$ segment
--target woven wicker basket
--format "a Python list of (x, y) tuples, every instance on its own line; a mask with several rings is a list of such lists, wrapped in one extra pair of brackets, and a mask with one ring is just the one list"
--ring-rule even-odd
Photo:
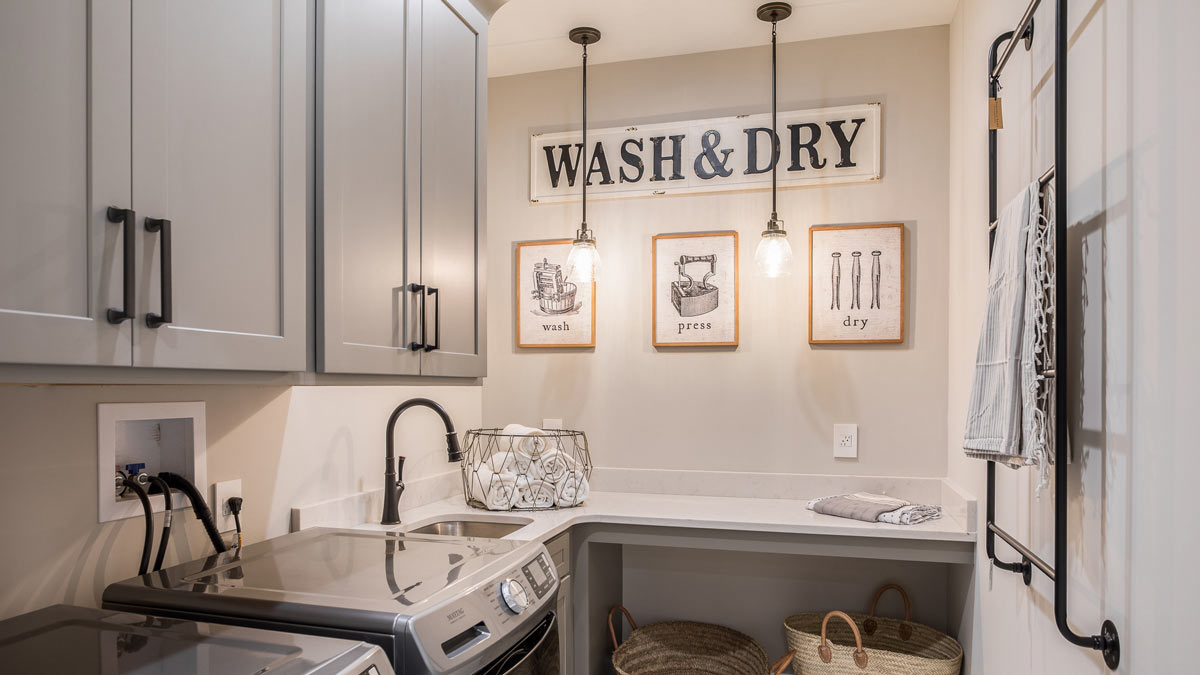
[[(711, 624), (679, 621), (655, 623), (639, 628), (627, 610), (621, 606), (616, 606), (609, 612), (609, 632), (615, 651), (612, 658), (613, 665), (620, 675), (777, 675), (783, 672), (794, 655), (790, 652), (772, 664), (761, 646), (750, 637), (731, 629)], [(628, 640), (619, 645), (613, 620), (619, 610), (634, 629)]]
[[(784, 622), (789, 646), (795, 653), (793, 664), (796, 675), (956, 675), (960, 674), (963, 655), (962, 646), (951, 637), (931, 628), (911, 622), (911, 604), (907, 594), (899, 585), (889, 584), (878, 589), (873, 597), (868, 615), (832, 611), (826, 614), (801, 614), (788, 617)], [(875, 616), (876, 606), (882, 594), (889, 590), (897, 590), (904, 597), (905, 617), (904, 621)]]

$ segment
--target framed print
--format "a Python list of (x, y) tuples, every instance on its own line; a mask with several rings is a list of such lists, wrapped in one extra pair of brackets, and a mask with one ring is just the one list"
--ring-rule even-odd
[(809, 266), (809, 340), (811, 344), (834, 343), (898, 343), (904, 340), (903, 224), (881, 224), (877, 225), (810, 227)]
[(518, 347), (595, 347), (595, 282), (580, 285), (566, 280), (567, 260), (574, 240), (564, 239), (548, 241), (518, 242), (516, 250), (516, 315), (515, 322)]
[(739, 337), (738, 278), (738, 239), (736, 231), (703, 233), (657, 235), (652, 238), (652, 284), (653, 346), (737, 346)]

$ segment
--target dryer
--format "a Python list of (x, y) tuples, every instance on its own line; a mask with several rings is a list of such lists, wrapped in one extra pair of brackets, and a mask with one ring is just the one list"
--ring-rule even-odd
[(293, 634), (62, 605), (57, 605), (0, 622), (0, 670), (9, 675), (44, 675), (48, 673), (70, 673), (74, 675), (110, 675), (166, 673), (173, 675), (255, 675), (266, 672), (272, 675), (394, 675), (383, 651), (377, 646), (363, 642)]

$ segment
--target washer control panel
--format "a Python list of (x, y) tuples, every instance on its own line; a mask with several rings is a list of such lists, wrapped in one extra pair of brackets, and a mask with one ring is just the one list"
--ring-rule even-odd
[(489, 613), (499, 621), (497, 625), (501, 626), (524, 621), (528, 612), (541, 607), (549, 602), (557, 587), (558, 581), (557, 571), (547, 553), (540, 552), (526, 562), (508, 570), (478, 590), (479, 597), (491, 608)]
[(553, 569), (547, 556), (543, 553), (521, 568), (523, 575), (529, 586), (540, 600), (552, 590), (555, 578)]

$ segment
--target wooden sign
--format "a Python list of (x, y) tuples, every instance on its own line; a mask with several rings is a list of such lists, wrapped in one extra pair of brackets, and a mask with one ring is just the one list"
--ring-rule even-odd
[(612, 198), (685, 193), (770, 188), (772, 163), (778, 161), (778, 185), (782, 188), (879, 180), (881, 173), (881, 105), (877, 103), (778, 113), (779, 142), (773, 143), (770, 113), (647, 125), (589, 130), (587, 168), (582, 167), (582, 143), (580, 131), (535, 134), (530, 137), (530, 202), (537, 203), (578, 200), (586, 173), (589, 198)]

